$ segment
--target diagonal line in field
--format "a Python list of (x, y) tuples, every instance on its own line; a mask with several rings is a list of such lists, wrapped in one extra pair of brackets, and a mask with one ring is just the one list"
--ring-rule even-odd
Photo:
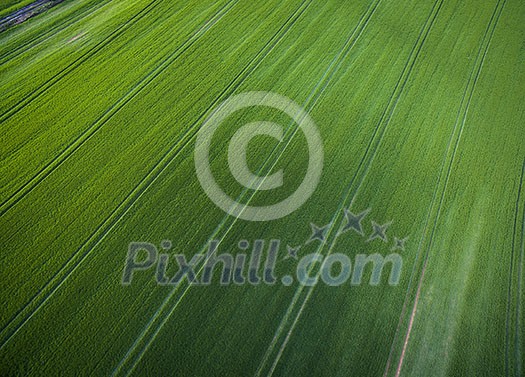
[[(516, 249), (518, 228), (518, 223), (525, 170), (525, 160), (524, 160), (519, 181), (518, 190), (515, 206), (514, 222), (513, 227), (511, 252), (510, 259), (508, 289), (507, 296), (506, 315), (505, 338), (505, 375), (510, 376), (510, 368), (511, 360), (510, 351), (511, 345), (510, 332), (512, 296), (512, 286), (514, 274)], [(521, 376), (518, 366), (521, 360), (521, 357), (519, 351), (519, 319), (520, 313), (522, 268), (523, 254), (523, 230), (522, 228), (521, 243), (521, 252), (518, 256), (518, 274), (517, 279), (518, 283), (517, 292), (515, 327), (515, 355), (517, 356), (516, 361), (516, 376)], [(525, 207), (524, 209), (524, 219), (525, 217)], [(523, 222), (522, 220), (522, 226), (525, 226)]]
[[(522, 350), (522, 342), (521, 338), (523, 333), (521, 319), (522, 314), (521, 312), (521, 308), (523, 297), (523, 267), (525, 260), (525, 206), (523, 209), (521, 236), (521, 249), (518, 270), (518, 281), (517, 300), (515, 324), (515, 346), (516, 368), (516, 376), (518, 377), (523, 375), (523, 360), (524, 354)], [(525, 172), (525, 158), (524, 160), (522, 170), (522, 180)]]

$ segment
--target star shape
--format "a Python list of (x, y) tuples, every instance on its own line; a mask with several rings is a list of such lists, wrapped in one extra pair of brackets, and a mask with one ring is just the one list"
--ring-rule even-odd
[(369, 242), (377, 238), (380, 238), (384, 243), (388, 242), (388, 238), (385, 233), (388, 228), (391, 224), (393, 222), (389, 222), (383, 225), (379, 225), (379, 224), (373, 221), (371, 221), (373, 229), (373, 232), (368, 239), (367, 242)]
[(370, 212), (370, 208), (356, 215), (349, 210), (345, 208), (344, 211), (344, 216), (346, 220), (346, 224), (342, 228), (340, 231), (340, 234), (344, 233), (351, 229), (357, 233), (363, 236), (364, 234), (361, 222), (366, 216)]
[(293, 247), (287, 245), (287, 254), (284, 259), (285, 259), (294, 258), (292, 259), (298, 260), (298, 252), (301, 248), (301, 246)]
[(309, 225), (311, 226), (312, 234), (310, 238), (307, 242), (308, 243), (312, 242), (316, 240), (320, 241), (322, 243), (324, 242), (326, 238), (326, 234), (331, 224), (326, 225), (322, 227), (318, 227), (316, 224), (312, 223)]
[(409, 237), (407, 236), (406, 238), (400, 239), (396, 237), (394, 237), (394, 245), (391, 249), (391, 251), (399, 250), (404, 251), (405, 251), (405, 244)]

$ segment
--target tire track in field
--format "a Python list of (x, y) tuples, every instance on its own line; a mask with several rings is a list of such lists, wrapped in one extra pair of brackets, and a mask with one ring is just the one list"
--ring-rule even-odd
[(238, 2), (238, 0), (230, 0), (211, 18), (206, 22), (195, 32), (179, 47), (165, 58), (157, 66), (144, 76), (129, 91), (106, 110), (97, 120), (70, 143), (56, 156), (4, 201), (0, 206), (0, 217), (5, 214), (39, 185), (44, 180), (66, 161), (101, 129), (104, 125), (172, 64), (226, 14), (234, 3)]
[(50, 78), (38, 88), (24, 96), (20, 101), (2, 114), (0, 117), (0, 124), (6, 121), (21, 110), (31, 102), (40, 96), (57, 83), (68, 74), (97, 53), (127, 30), (133, 26), (157, 6), (160, 0), (153, 0), (124, 23), (119, 26), (107, 36), (90, 48), (83, 54)]
[[(206, 22), (182, 45), (173, 53), (140, 81), (140, 82), (114, 105), (100, 119), (101, 123), (95, 122), (93, 126), (99, 125), (93, 130), (89, 129), (90, 133), (82, 140), (77, 139), (59, 156), (54, 159), (59, 161), (51, 167), (42, 178), (38, 180), (37, 184), (54, 171), (59, 166), (73, 153), (78, 149), (116, 113), (159, 75), (183, 53), (199, 39), (211, 28), (225, 16), (239, 0), (231, 0), (216, 12), (217, 13)], [(3, 338), (3, 333), (9, 324), (0, 331), (0, 339)], [(19, 315), (26, 307), (25, 305), (20, 311), (16, 313), (15, 317)], [(40, 290), (31, 300), (35, 299), (41, 292)], [(81, 137), (88, 133), (85, 131)], [(64, 158), (59, 160), (60, 156)], [(67, 151), (71, 152), (66, 154)]]
[[(341, 212), (351, 198), (350, 208), (351, 207), (360, 188), (379, 149), (382, 140), (402, 94), (425, 42), (433, 26), (441, 8), (444, 0), (438, 0), (434, 5), (420, 32), (407, 61), (379, 121), (376, 126), (369, 143), (353, 177), (345, 190), (346, 194), (338, 205), (338, 209), (332, 218), (327, 235), (327, 239), (329, 238), (341, 218)], [(284, 331), (304, 290), (304, 286), (299, 286), (286, 313), (283, 318), (265, 354), (256, 375), (261, 375), (266, 367), (268, 361)], [(297, 324), (315, 288), (313, 285), (308, 290), (296, 314), (268, 372), (268, 376), (272, 375), (275, 370)], [(337, 232), (332, 242), (321, 244), (315, 254), (321, 254), (324, 247), (328, 245), (327, 257), (335, 247), (339, 232)], [(352, 189), (360, 174), (361, 176), (357, 185), (354, 190)], [(379, 134), (379, 140), (374, 141)], [(309, 270), (313, 272), (313, 265)], [(361, 174), (362, 168), (364, 166), (364, 170)]]
[(72, 18), (68, 18), (63, 22), (46, 31), (46, 32), (37, 36), (37, 37), (17, 46), (13, 49), (0, 56), (0, 65), (4, 64), (10, 60), (19, 56), (22, 54), (27, 52), (33, 48), (48, 40), (58, 33), (64, 30), (86, 16), (92, 14), (110, 3), (111, 1), (107, 0), (101, 3), (97, 3), (85, 9), (79, 14)]
[[(359, 21), (358, 24), (347, 39), (343, 47), (333, 60), (305, 102), (309, 105), (306, 111), (311, 111), (322, 95), (328, 86), (334, 75), (339, 70), (342, 63), (361, 35), (378, 5), (383, 0), (379, 0), (371, 4)], [(168, 305), (171, 300), (178, 291), (182, 284), (176, 285), (160, 306), (143, 331), (126, 354), (115, 370), (113, 375), (118, 375), (131, 355), (140, 344), (158, 318)], [(127, 375), (131, 374), (173, 313), (191, 287), (188, 283), (183, 291), (179, 294), (176, 301), (157, 327), (150, 338), (136, 357), (132, 365), (128, 370)], [(222, 221), (215, 230), (211, 237), (213, 240), (218, 235), (219, 231), (223, 229), (229, 216), (225, 216)], [(219, 240), (219, 245), (225, 238), (238, 220), (234, 219)], [(271, 160), (274, 153), (279, 147), (275, 147), (266, 161), (258, 170), (259, 173), (267, 166), (267, 162)], [(196, 276), (201, 273), (209, 257), (206, 257), (197, 271)], [(295, 131), (277, 157), (279, 159), (295, 134)], [(242, 199), (249, 190), (246, 189), (239, 195), (238, 200)], [(246, 207), (256, 194), (252, 194), (247, 203), (241, 206)], [(205, 252), (207, 246), (205, 245), (200, 252)], [(272, 167), (278, 162), (276, 161)]]
[[(514, 222), (513, 229), (509, 273), (507, 298), (506, 315), (505, 342), (505, 375), (509, 377), (510, 373), (511, 355), (510, 357), (511, 341), (510, 333), (511, 321), (512, 291), (514, 268), (514, 261), (516, 257), (516, 250), (519, 217), (520, 211), (521, 197), (523, 186), (523, 181), (525, 170), (525, 160), (524, 160), (520, 176), (517, 196), (515, 204)], [(521, 374), (518, 367), (521, 357), (519, 351), (519, 323), (521, 292), (521, 279), (523, 256), (523, 228), (521, 231), (521, 254), (519, 255), (518, 266), (518, 274), (517, 278), (518, 282), (517, 293), (516, 308), (515, 339), (516, 371), (515, 375), (520, 376)], [(525, 208), (522, 222), (522, 226), (525, 226)]]
[[(415, 317), (430, 253), (432, 247), (448, 184), (456, 154), (459, 146), (473, 96), (478, 81), (497, 25), (505, 4), (506, 0), (498, 0), (480, 45), (474, 66), (465, 89), (456, 120), (448, 145), (440, 171), (437, 184), (428, 214), (426, 225), (428, 225), (432, 216), (433, 210), (436, 204), (437, 192), (441, 192), (429, 238), (428, 245), (424, 251), (423, 262), (412, 308), (407, 330), (404, 338), (403, 347), (397, 365), (395, 376), (399, 377), (402, 367)], [(416, 260), (418, 259), (421, 252), (425, 237), (429, 228), (425, 226), (419, 245)], [(388, 373), (391, 360), (388, 360), (385, 372), (385, 377)], [(403, 317), (407, 302), (405, 301), (401, 316)], [(440, 190), (440, 185), (444, 175), (444, 184)], [(394, 348), (395, 338), (391, 346)], [(445, 165), (449, 165), (448, 166), (445, 173)], [(399, 323), (402, 323), (403, 319), (401, 317)]]
[[(515, 344), (516, 368), (516, 376), (523, 376), (523, 360), (522, 343), (521, 339), (523, 332), (521, 329), (521, 317), (522, 315), (521, 310), (522, 300), (524, 296), (523, 293), (523, 267), (525, 260), (525, 208), (523, 208), (521, 238), (521, 249), (518, 270), (518, 284), (517, 299), (515, 331)], [(525, 170), (525, 161), (524, 159), (522, 171), (522, 180)]]
[(114, 228), (144, 194), (157, 180), (184, 148), (194, 139), (200, 125), (210, 111), (222, 100), (233, 93), (260, 64), (264, 58), (268, 55), (310, 4), (312, 0), (303, 3), (286, 21), (259, 52), (219, 95), (172, 147), (164, 153), (160, 160), (150, 169), (146, 175), (108, 216), (52, 277), (30, 300), (0, 332), (0, 351), (12, 338), (54, 294), (79, 266)]

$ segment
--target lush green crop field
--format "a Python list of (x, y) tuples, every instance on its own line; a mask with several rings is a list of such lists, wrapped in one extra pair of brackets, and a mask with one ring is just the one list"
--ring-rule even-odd
[[(71, 0), (0, 34), (0, 278), (0, 375), (49, 375), (316, 376), (525, 376), (525, 3), (521, 0), (305, 0), (240, 1)], [(271, 221), (251, 221), (225, 213), (207, 194), (199, 179), (195, 148), (209, 120), (234, 95), (256, 91), (281, 94), (301, 106), (317, 126), (322, 142), (322, 174), (314, 192), (297, 210)], [(308, 138), (290, 113), (267, 106), (250, 106), (231, 114), (213, 136), (209, 151), (210, 172), (225, 194), (241, 203), (240, 212), (285, 201), (301, 186), (312, 157)], [(204, 279), (206, 262), (223, 253), (254, 258), (258, 239), (264, 241), (264, 255), (273, 240), (280, 240), (273, 283), (219, 283), (226, 262), (217, 263), (210, 285), (191, 284), (189, 276), (170, 282), (182, 266), (176, 254), (190, 262), (195, 254), (207, 252), (211, 239), (220, 241), (216, 255), (208, 255), (191, 265), (197, 279)], [(260, 120), (280, 124), (281, 142), (266, 135), (253, 136), (245, 154), (249, 170), (262, 177), (283, 171), (283, 184), (271, 190), (245, 186), (233, 176), (227, 148), (243, 126)], [(302, 284), (294, 278), (306, 255), (328, 258), (344, 255), (352, 261), (351, 278), (339, 286)], [(131, 284), (122, 284), (130, 243), (147, 241), (171, 258), (166, 265), (158, 257), (149, 269), (135, 270)], [(386, 263), (378, 285), (368, 284), (375, 271), (373, 263), (365, 264), (361, 285), (355, 281), (359, 255), (397, 255), (403, 260), (399, 284), (388, 283), (394, 269)], [(361, 234), (349, 227), (348, 213), (363, 214)], [(312, 240), (312, 224), (326, 227), (322, 237)], [(322, 270), (320, 263), (307, 266), (310, 277)], [(287, 247), (300, 246), (297, 260), (288, 254)], [(332, 277), (344, 272), (344, 265), (333, 264)], [(374, 237), (377, 225), (387, 224), (385, 234)], [(146, 262), (145, 249), (136, 262)], [(247, 239), (247, 252), (238, 244)]]
[(4, 17), (18, 10), (27, 5), (31, 4), (33, 2), (30, 0), (3, 0), (0, 4), (0, 17)]

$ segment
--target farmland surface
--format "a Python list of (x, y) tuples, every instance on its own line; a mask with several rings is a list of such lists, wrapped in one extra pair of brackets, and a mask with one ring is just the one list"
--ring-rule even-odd
[[(525, 376), (525, 2), (521, 0), (273, 0), (263, 1), (69, 0), (0, 34), (0, 375), (358, 376)], [(250, 221), (224, 212), (208, 195), (197, 175), (195, 147), (206, 121), (229, 97), (250, 92), (278, 93), (302, 107), (316, 125), (322, 140), (323, 165), (318, 186), (300, 208), (285, 216), (267, 221)], [(264, 206), (285, 200), (301, 185), (310, 161), (307, 138), (291, 115), (265, 106), (252, 106), (229, 116), (214, 135), (209, 152), (211, 172), (224, 192), (245, 206)], [(156, 266), (135, 272), (131, 284), (122, 284), (130, 243), (147, 242), (169, 255), (184, 255), (187, 261), (209, 249), (210, 240), (220, 241), (217, 253), (241, 254), (240, 239), (249, 241), (248, 258), (256, 241), (280, 240), (274, 284), (219, 284), (223, 265), (218, 262), (211, 285), (195, 285), (186, 278), (174, 284), (156, 282)], [(367, 266), (360, 284), (287, 284), (280, 277), (296, 275), (297, 260), (286, 252), (298, 245), (298, 260), (307, 255), (346, 255), (354, 263), (358, 254), (400, 255), (403, 265), (398, 284), (388, 284), (389, 267), (385, 267), (379, 285), (368, 284), (374, 272)], [(242, 126), (255, 121), (271, 121), (282, 126), (282, 142), (263, 134), (252, 138), (247, 149), (247, 166), (260, 176), (284, 171), (284, 185), (272, 190), (255, 190), (238, 183), (228, 167), (228, 145)], [(363, 214), (362, 232), (348, 228), (348, 213)], [(173, 256), (164, 272), (172, 278), (179, 269)], [(205, 260), (194, 265), (197, 279), (203, 277)], [(1, 16), (18, 2), (8, 1), (0, 6)], [(323, 238), (312, 238), (312, 230), (325, 226)], [(385, 224), (383, 237), (377, 235), (376, 226)]]

